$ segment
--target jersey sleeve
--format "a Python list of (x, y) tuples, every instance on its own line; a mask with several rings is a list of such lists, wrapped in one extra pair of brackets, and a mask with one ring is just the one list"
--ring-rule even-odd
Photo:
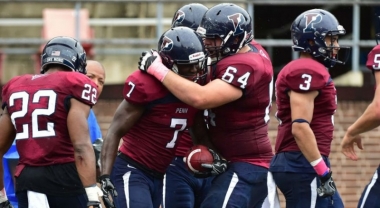
[(289, 89), (298, 92), (306, 92), (310, 91), (319, 90), (326, 86), (329, 81), (331, 80), (329, 74), (326, 69), (322, 68), (318, 70), (319, 69), (309, 69), (305, 68), (305, 69), (294, 70), (290, 72), (286, 75), (286, 84)]
[(253, 77), (252, 68), (246, 65), (242, 64), (235, 64), (231, 65), (225, 65), (217, 66), (217, 73), (216, 78), (220, 79), (234, 86), (243, 90), (246, 88), (247, 84), (249, 84), (249, 81), (248, 81), (251, 76)]
[(145, 90), (145, 86), (144, 82), (142, 82), (141, 78), (140, 80), (137, 73), (132, 73), (126, 80), (123, 89), (123, 96), (126, 101), (136, 104), (142, 104), (142, 105), (147, 103), (147, 94)]
[(379, 71), (380, 69), (380, 45), (378, 45), (372, 49), (369, 53), (367, 57), (366, 67), (371, 70)]
[(86, 76), (82, 74), (75, 72), (69, 72), (71, 73), (67, 73), (68, 88), (69, 88), (71, 96), (72, 96), (78, 100), (90, 106), (94, 106), (97, 101), (98, 97), (98, 91), (97, 87), (93, 81)]

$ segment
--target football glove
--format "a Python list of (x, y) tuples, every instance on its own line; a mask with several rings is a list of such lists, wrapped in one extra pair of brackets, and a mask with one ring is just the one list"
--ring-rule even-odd
[(150, 67), (157, 57), (153, 55), (153, 50), (149, 51), (146, 51), (142, 52), (142, 54), (138, 63), (138, 68), (143, 72), (148, 73), (148, 71), (149, 67)]
[(201, 164), (201, 166), (205, 168), (210, 169), (211, 176), (212, 175), (217, 175), (222, 173), (226, 171), (227, 167), (227, 162), (226, 160), (221, 158), (214, 150), (210, 149), (209, 150), (213, 156), (214, 159), (213, 164)]
[[(103, 198), (103, 202), (106, 207), (107, 208), (115, 208), (115, 206), (113, 202), (115, 196), (116, 198), (117, 196), (117, 192), (109, 177), (109, 175), (104, 175), (100, 176), (101, 189), (103, 193), (102, 200)], [(113, 198), (111, 199), (110, 200), (110, 195)]]
[(98, 208), (102, 208), (101, 203), (98, 201), (90, 201), (88, 202), (87, 203), (87, 207)]
[(9, 200), (7, 200), (1, 203), (0, 204), (0, 208), (15, 208), (10, 204)]
[(324, 176), (319, 176), (319, 177), (321, 184), (317, 189), (318, 195), (323, 198), (332, 196), (334, 195), (336, 190), (336, 186), (334, 182), (332, 177), (332, 173), (330, 169), (329, 173)]

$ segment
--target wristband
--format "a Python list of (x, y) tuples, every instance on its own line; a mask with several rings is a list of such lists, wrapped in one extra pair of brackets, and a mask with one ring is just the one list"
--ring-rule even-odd
[(98, 186), (97, 188), (96, 184), (89, 187), (87, 187), (85, 188), (86, 194), (87, 196), (89, 201), (94, 201), (98, 202), (99, 201), (98, 190)]
[(0, 192), (0, 203), (2, 203), (8, 200), (5, 189), (4, 187)]
[(153, 62), (151, 66), (149, 68), (149, 74), (153, 75), (155, 77), (162, 82), (169, 71), (169, 69), (164, 65), (161, 62), (157, 61), (155, 62)]
[(321, 158), (320, 158), (316, 160), (311, 162), (310, 164), (311, 164), (316, 172), (319, 176), (323, 176), (329, 172), (329, 168), (326, 165), (323, 159)]

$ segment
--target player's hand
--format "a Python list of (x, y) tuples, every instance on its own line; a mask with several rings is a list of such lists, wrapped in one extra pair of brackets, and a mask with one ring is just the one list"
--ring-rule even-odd
[[(101, 189), (103, 193), (102, 200), (103, 198), (103, 202), (106, 207), (107, 208), (115, 208), (115, 206), (113, 202), (115, 196), (116, 198), (117, 196), (117, 192), (109, 177), (109, 175), (104, 175), (100, 176)], [(109, 197), (111, 196), (112, 198)]]
[(214, 150), (210, 149), (209, 150), (213, 156), (214, 159), (213, 164), (201, 164), (201, 166), (205, 168), (210, 169), (211, 176), (212, 175), (217, 175), (222, 173), (226, 171), (227, 167), (227, 161), (221, 158)]
[(336, 186), (334, 182), (332, 177), (332, 173), (330, 169), (329, 173), (324, 176), (319, 176), (320, 181), (321, 183), (320, 187), (317, 188), (318, 195), (323, 198), (332, 196), (334, 195), (336, 190)]
[(162, 62), (161, 58), (156, 51), (152, 50), (150, 51), (146, 51), (142, 52), (142, 54), (138, 63), (138, 68), (142, 71), (150, 74), (149, 71), (150, 66), (157, 60), (157, 61)]
[(352, 135), (347, 132), (341, 142), (341, 150), (344, 155), (348, 158), (355, 161), (358, 160), (358, 157), (355, 151), (354, 143), (355, 144), (357, 145), (359, 149), (363, 150), (363, 147), (360, 135)]
[(139, 64), (138, 68), (142, 71), (152, 75), (157, 79), (161, 81), (162, 82), (167, 74), (170, 70), (162, 63), (162, 60), (160, 56), (157, 51), (152, 50), (149, 52), (147, 51), (143, 52), (141, 57), (140, 58)]
[(7, 200), (1, 203), (0, 204), (0, 208), (15, 208), (10, 204), (9, 200)]

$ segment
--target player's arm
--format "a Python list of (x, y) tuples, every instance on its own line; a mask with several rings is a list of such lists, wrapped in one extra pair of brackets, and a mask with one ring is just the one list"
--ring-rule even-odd
[[(9, 114), (6, 107), (5, 107), (1, 115), (0, 116), (0, 151), (1, 157), (2, 159), (4, 155), (8, 150), (12, 144), (15, 138), (16, 134), (16, 132), (13, 125)], [(5, 195), (3, 174), (4, 176), (3, 169), (3, 163), (1, 158), (0, 161), (0, 179), (1, 177), (0, 184), (0, 205), (7, 200), (6, 193)]]
[(128, 131), (132, 126), (136, 123), (143, 113), (145, 109), (145, 107), (141, 105), (131, 104), (133, 103), (128, 102), (124, 99), (118, 107), (105, 137), (101, 152), (101, 175), (109, 175), (111, 172), (113, 164), (115, 160), (120, 140)]
[(314, 108), (314, 100), (318, 94), (318, 91), (314, 90), (315, 91), (304, 92), (306, 93), (300, 93), (293, 91), (289, 92), (291, 110), (292, 128), (292, 133), (295, 139), (298, 146), (305, 157), (309, 161), (316, 171), (318, 175), (322, 176), (328, 169), (322, 158), (318, 148), (315, 136), (310, 126), (312, 120)]
[(217, 107), (236, 100), (241, 97), (243, 93), (242, 90), (226, 82), (219, 79), (216, 79), (204, 86), (201, 86), (193, 82), (182, 77), (168, 69), (165, 65), (163, 65), (160, 57), (157, 52), (153, 52), (153, 57), (150, 53), (145, 54), (145, 56), (141, 58), (143, 61), (139, 63), (139, 69), (148, 73), (154, 76), (163, 83), (166, 88), (178, 98), (185, 103), (194, 107), (198, 109), (208, 109)]
[(361, 138), (360, 134), (366, 132), (375, 128), (380, 125), (380, 71), (376, 71), (374, 72), (376, 83), (376, 88), (374, 97), (372, 102), (368, 106), (364, 112), (348, 129), (341, 143), (341, 148), (344, 155), (353, 160), (359, 159), (355, 152), (354, 146), (355, 142), (360, 149), (364, 149), (361, 142)]
[(171, 71), (169, 71), (162, 82), (167, 89), (175, 95), (179, 99), (187, 104), (199, 109), (208, 109), (217, 107), (236, 100), (240, 98), (243, 93), (241, 89), (234, 86), (220, 79), (216, 79), (204, 86), (198, 84), (190, 81), (178, 75)]
[(84, 187), (88, 187), (96, 184), (95, 163), (95, 157), (89, 134), (87, 119), (90, 111), (90, 106), (81, 102), (76, 99), (72, 98), (70, 101), (70, 108), (68, 114), (67, 121), (67, 125), (70, 137), (74, 148), (74, 152), (75, 162), (78, 172), (80, 178), (82, 182)]

